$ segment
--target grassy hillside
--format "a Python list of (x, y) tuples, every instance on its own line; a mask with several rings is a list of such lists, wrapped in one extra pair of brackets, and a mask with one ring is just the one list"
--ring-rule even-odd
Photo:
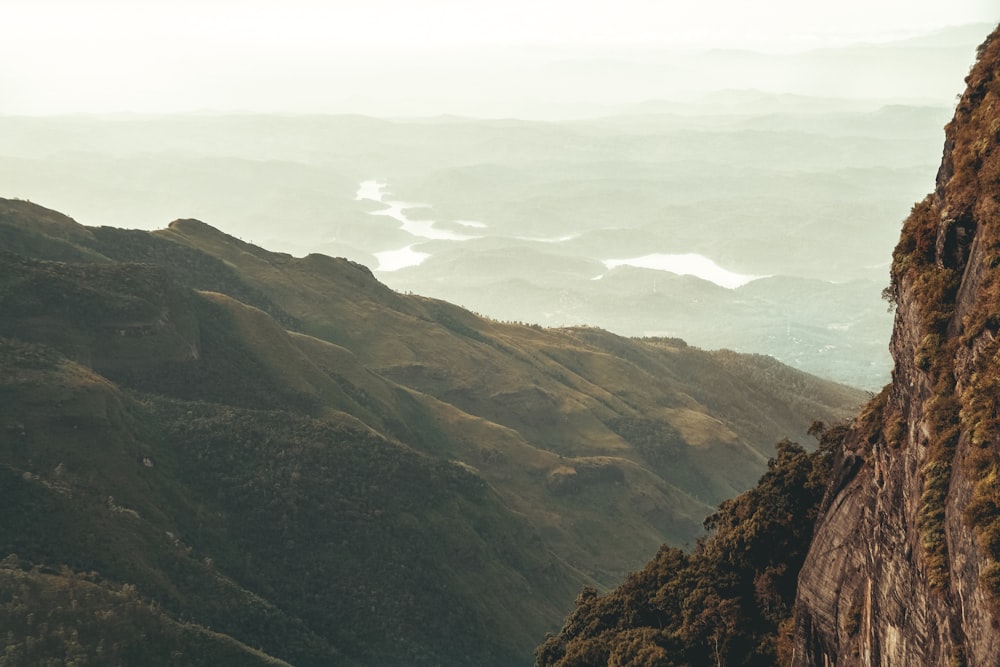
[(183, 220), (155, 233), (83, 227), (62, 215), (24, 202), (0, 200), (0, 364), (0, 472), (5, 476), (0, 555), (18, 554), (4, 590), (32, 585), (56, 595), (81, 577), (96, 587), (87, 608), (104, 615), (124, 585), (162, 641), (207, 642), (238, 656), (244, 645), (293, 664), (526, 664), (539, 635), (556, 627), (581, 585), (609, 586), (661, 546), (694, 543), (712, 506), (754, 484), (781, 437), (801, 437), (812, 419), (837, 420), (861, 403), (861, 393), (802, 374), (765, 358), (699, 350), (674, 339), (636, 340), (589, 328), (551, 330), (488, 320), (440, 301), (394, 293), (359, 265), (319, 255), (295, 258), (244, 243), (197, 221)]

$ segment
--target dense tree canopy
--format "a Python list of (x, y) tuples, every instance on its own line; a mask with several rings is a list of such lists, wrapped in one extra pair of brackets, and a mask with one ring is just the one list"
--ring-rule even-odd
[(812, 430), (820, 438), (820, 447), (811, 453), (787, 439), (777, 444), (777, 453), (756, 487), (734, 499), (726, 501), (704, 523), (711, 533), (691, 554), (665, 545), (642, 571), (631, 573), (622, 585), (602, 597), (593, 588), (584, 588), (558, 636), (548, 636), (535, 655), (537, 667), (582, 667), (592, 665), (629, 665), (668, 666), (725, 665), (768, 666), (788, 661), (786, 639), (798, 572), (804, 560), (831, 467), (832, 453), (844, 433), (844, 426), (827, 429), (817, 422)]

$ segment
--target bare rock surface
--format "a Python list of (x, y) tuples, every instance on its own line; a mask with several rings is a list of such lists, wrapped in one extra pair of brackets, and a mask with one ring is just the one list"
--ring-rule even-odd
[(1000, 444), (996, 418), (1000, 404), (1000, 347), (997, 343), (1000, 307), (1000, 146), (1000, 32), (995, 32), (979, 49), (979, 59), (966, 80), (968, 86), (946, 131), (945, 150), (935, 192), (913, 209), (894, 254), (891, 291), (897, 310), (891, 349), (895, 364), (892, 383), (868, 405), (846, 438), (805, 565), (801, 571), (796, 605), (794, 666), (897, 666), (922, 665), (985, 666), (1000, 664), (1000, 635), (996, 583), (1000, 495), (996, 482)]

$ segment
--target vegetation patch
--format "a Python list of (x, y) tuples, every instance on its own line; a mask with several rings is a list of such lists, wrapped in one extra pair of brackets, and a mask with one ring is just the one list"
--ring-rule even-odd
[(945, 509), (955, 453), (960, 436), (958, 403), (947, 388), (954, 383), (944, 382), (942, 388), (928, 404), (929, 420), (933, 435), (929, 445), (927, 461), (921, 470), (923, 485), (918, 516), (918, 526), (920, 538), (928, 568), (929, 583), (932, 588), (945, 588), (950, 580), (950, 572), (945, 522)]
[(0, 664), (11, 667), (58, 664), (73, 667), (96, 665), (202, 666), (206, 667), (285, 666), (289, 664), (230, 638), (193, 623), (178, 621), (155, 602), (141, 596), (135, 585), (106, 582), (93, 572), (78, 572), (64, 566), (57, 570), (22, 564), (15, 554), (0, 561), (0, 626), (5, 630), (0, 636)]
[[(930, 196), (914, 207), (904, 226), (894, 257), (889, 290), (892, 302), (899, 303), (902, 289), (906, 289), (906, 304), (916, 311), (920, 340), (913, 354), (913, 367), (928, 376), (934, 392), (925, 407), (929, 438), (926, 461), (921, 470), (923, 481), (918, 513), (918, 527), (920, 543), (928, 570), (928, 577), (931, 588), (944, 588), (951, 581), (945, 523), (945, 509), (955, 453), (960, 434), (959, 404), (955, 397), (953, 366), (956, 342), (946, 336), (948, 326), (953, 316), (960, 275), (958, 271), (940, 264), (936, 255), (937, 241), (941, 224), (941, 213), (934, 197)], [(887, 423), (883, 415), (880, 430), (890, 447), (902, 441), (905, 425), (900, 423), (901, 417)]]
[(984, 361), (972, 376), (964, 394), (960, 417), (963, 431), (968, 434), (969, 444), (964, 462), (973, 486), (972, 498), (964, 511), (964, 518), (974, 531), (980, 548), (990, 563), (983, 571), (980, 582), (995, 613), (1000, 613), (1000, 570), (996, 567), (1000, 559), (1000, 462), (996, 454), (996, 444), (1000, 431), (1000, 363), (998, 355), (1000, 343), (994, 342), (982, 354)]
[(795, 443), (782, 441), (757, 487), (723, 504), (704, 524), (713, 533), (690, 554), (665, 545), (641, 571), (630, 574), (622, 585), (602, 597), (594, 588), (582, 589), (575, 606), (558, 635), (549, 635), (536, 651), (536, 667), (563, 667), (593, 665), (628, 665), (665, 667), (687, 665), (746, 664), (772, 665), (790, 656), (790, 622), (797, 577), (809, 545), (819, 506), (831, 473), (832, 453), (840, 445), (847, 428), (840, 426), (827, 429), (816, 427), (821, 446), (811, 454)]
[[(919, 342), (914, 351), (913, 366), (927, 375), (933, 393), (924, 410), (929, 436), (927, 459), (921, 470), (923, 482), (917, 526), (932, 588), (947, 587), (950, 571), (945, 530), (945, 506), (959, 440), (967, 439), (969, 450), (961, 463), (973, 484), (972, 500), (964, 510), (964, 518), (974, 531), (986, 565), (981, 578), (983, 588), (995, 608), (1000, 600), (995, 565), (1000, 554), (1000, 501), (997, 490), (998, 467), (996, 453), (1000, 381), (997, 334), (999, 328), (1000, 278), (995, 270), (1000, 263), (1000, 236), (998, 232), (1000, 184), (1000, 122), (996, 110), (1000, 97), (1000, 78), (996, 77), (1000, 60), (1000, 42), (992, 38), (979, 47), (979, 60), (966, 79), (968, 86), (947, 129), (948, 139), (937, 192), (914, 206), (895, 249), (888, 296), (891, 303), (908, 306), (917, 317)], [(960, 323), (953, 318), (961, 273), (975, 290)], [(957, 396), (955, 371), (960, 354), (974, 351), (974, 366), (961, 379), (964, 386), (961, 396)], [(970, 258), (974, 246), (982, 257)]]

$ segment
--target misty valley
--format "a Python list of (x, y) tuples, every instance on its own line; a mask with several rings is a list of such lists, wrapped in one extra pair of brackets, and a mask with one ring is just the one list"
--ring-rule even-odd
[[(702, 347), (768, 354), (808, 372), (874, 391), (888, 381), (891, 316), (881, 296), (897, 227), (935, 172), (948, 108), (797, 99), (781, 112), (782, 98), (759, 95), (740, 108), (736, 95), (715, 114), (665, 105), (652, 114), (639, 109), (604, 118), (569, 122), (488, 121), (449, 118), (389, 121), (355, 117), (283, 117), (273, 116), (8, 119), (7, 145), (0, 147), (0, 170), (13, 189), (86, 223), (155, 229), (182, 211), (259, 245), (296, 254), (321, 252), (366, 264), (391, 288), (447, 300), (495, 319), (553, 326), (594, 325), (628, 336), (678, 336)], [(663, 257), (711, 260), (693, 272), (665, 265)], [(421, 204), (380, 213), (380, 200)]]

